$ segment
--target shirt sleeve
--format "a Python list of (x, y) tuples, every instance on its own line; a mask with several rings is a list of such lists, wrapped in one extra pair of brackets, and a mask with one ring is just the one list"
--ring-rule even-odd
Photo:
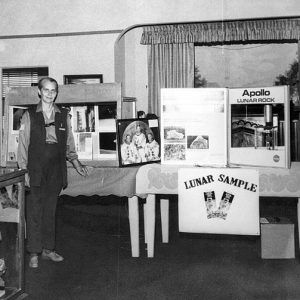
[(17, 153), (18, 151), (17, 157), (18, 167), (21, 169), (27, 169), (28, 157), (28, 149), (30, 138), (30, 119), (29, 112), (27, 111), (26, 110), (21, 119), (21, 125), (19, 131), (19, 137), (18, 148)]
[(67, 138), (66, 157), (68, 161), (71, 161), (75, 159), (78, 159), (78, 156), (76, 151), (74, 137), (73, 135), (71, 123), (70, 117), (68, 114), (67, 121)]

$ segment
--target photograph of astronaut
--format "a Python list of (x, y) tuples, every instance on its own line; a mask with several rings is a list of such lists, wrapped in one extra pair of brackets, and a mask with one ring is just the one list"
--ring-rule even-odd
[(146, 164), (160, 161), (160, 141), (158, 119), (153, 119), (149, 120), (145, 118), (140, 119), (127, 119), (117, 120), (117, 140), (118, 148), (119, 166), (122, 167), (135, 165)]

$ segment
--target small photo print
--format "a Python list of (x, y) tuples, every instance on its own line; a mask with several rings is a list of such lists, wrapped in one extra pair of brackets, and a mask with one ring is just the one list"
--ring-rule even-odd
[(215, 192), (213, 191), (207, 191), (209, 192), (204, 192), (204, 198), (206, 207), (207, 217), (208, 219), (213, 218), (215, 217), (216, 205), (216, 201)]
[(92, 150), (91, 144), (92, 138), (91, 133), (80, 133), (78, 136), (78, 151), (81, 152), (91, 152)]
[(186, 159), (186, 149), (184, 144), (165, 144), (164, 147), (164, 158), (166, 161), (170, 160), (174, 160), (181, 161)]
[(78, 155), (79, 159), (92, 159), (93, 152), (93, 148), (92, 133), (74, 133), (74, 138), (76, 151)]
[(176, 143), (180, 142), (184, 142), (185, 138), (185, 128), (180, 126), (166, 126), (164, 129), (164, 140), (167, 142), (176, 142)]
[(209, 149), (209, 136), (207, 135), (188, 135), (187, 138), (187, 148), (190, 149)]
[(70, 114), (73, 131), (74, 132), (95, 132), (95, 114), (94, 105), (88, 105), (86, 106), (73, 106), (71, 109)]
[(224, 219), (224, 221), (227, 217), (228, 212), (231, 206), (234, 196), (233, 194), (229, 193), (224, 191), (220, 202), (218, 211), (217, 213), (219, 218)]

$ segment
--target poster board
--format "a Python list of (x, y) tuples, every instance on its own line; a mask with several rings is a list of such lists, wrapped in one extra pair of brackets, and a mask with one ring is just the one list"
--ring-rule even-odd
[(171, 88), (171, 89), (161, 89), (161, 124), (162, 164), (197, 165), (205, 165), (226, 166), (227, 162), (227, 139), (226, 137), (227, 131), (226, 127), (227, 123), (227, 89), (215, 89)]
[(259, 177), (258, 170), (253, 169), (229, 168), (202, 168), (182, 168), (178, 170), (178, 198), (179, 228), (179, 232), (198, 233), (227, 234), (256, 235), (260, 235), (259, 218)]
[(288, 86), (275, 86), (273, 87), (232, 89), (218, 88), (171, 88), (161, 89), (161, 143), (162, 151), (161, 164), (213, 166), (221, 167), (238, 165), (268, 167), (290, 168), (290, 119)]
[(229, 155), (228, 161), (232, 165), (245, 165), (290, 168), (290, 136), (289, 99), (287, 86), (273, 86), (275, 87), (229, 89), (229, 96), (228, 125), (229, 131), (228, 135)]

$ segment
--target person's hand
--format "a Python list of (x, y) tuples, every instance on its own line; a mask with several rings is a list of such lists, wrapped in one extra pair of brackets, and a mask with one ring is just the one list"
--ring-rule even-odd
[(27, 173), (25, 173), (25, 185), (26, 187), (30, 187), (30, 183), (28, 182), (30, 182), (29, 178), (29, 174)]
[(73, 165), (77, 172), (82, 176), (88, 176), (89, 173), (87, 167), (81, 164), (81, 163), (78, 159), (74, 159), (72, 162)]
[(76, 168), (76, 171), (82, 176), (88, 176), (89, 174), (87, 167), (83, 165), (80, 165), (82, 166)]

